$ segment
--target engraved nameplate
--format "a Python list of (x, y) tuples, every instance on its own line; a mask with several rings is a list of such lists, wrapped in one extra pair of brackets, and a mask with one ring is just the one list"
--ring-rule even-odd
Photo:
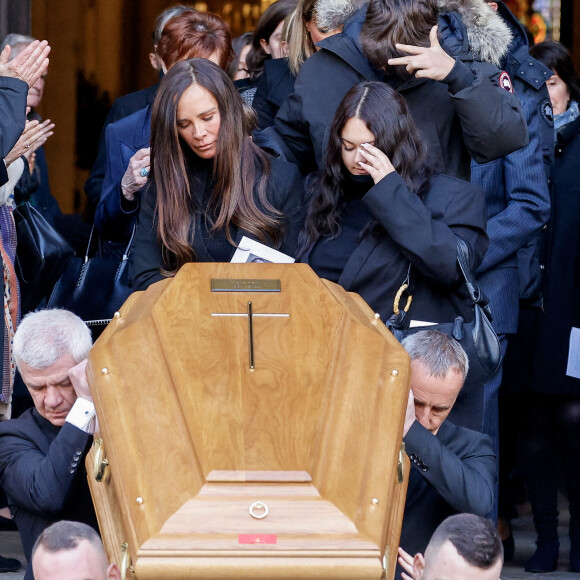
[(278, 279), (211, 279), (211, 286), (212, 292), (281, 292), (281, 281)]

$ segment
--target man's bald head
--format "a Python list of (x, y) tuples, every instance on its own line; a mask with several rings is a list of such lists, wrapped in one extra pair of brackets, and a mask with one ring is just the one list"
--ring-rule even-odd
[(480, 580), (499, 580), (503, 564), (503, 547), (495, 526), (490, 520), (470, 514), (459, 514), (448, 518), (441, 523), (434, 533), (427, 547), (424, 558), (420, 553), (416, 555), (414, 561), (414, 575), (417, 580), (461, 580), (465, 578), (470, 578)]
[(46, 528), (36, 541), (32, 554), (32, 568), (36, 580), (120, 580), (120, 573), (118, 567), (114, 564), (109, 564), (99, 536), (91, 527), (79, 522), (61, 521)]

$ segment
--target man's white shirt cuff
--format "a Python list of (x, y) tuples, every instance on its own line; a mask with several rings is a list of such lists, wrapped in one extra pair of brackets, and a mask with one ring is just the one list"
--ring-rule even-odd
[(66, 418), (66, 422), (71, 424), (85, 432), (93, 435), (95, 431), (95, 425), (96, 411), (93, 403), (83, 398), (77, 398)]

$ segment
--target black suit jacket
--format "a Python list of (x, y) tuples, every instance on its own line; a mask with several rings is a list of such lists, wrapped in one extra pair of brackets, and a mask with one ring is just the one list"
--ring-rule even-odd
[[(44, 529), (55, 522), (64, 519), (83, 522), (99, 530), (89, 490), (84, 462), (85, 456), (93, 437), (67, 422), (62, 428), (53, 425), (34, 409), (30, 409), (17, 418), (0, 424), (0, 485), (5, 490), (10, 508), (21, 537), (26, 558), (30, 562), (32, 549), (37, 538)], [(30, 564), (26, 573), (25, 580), (34, 578)]]
[(443, 423), (435, 437), (416, 420), (404, 439), (407, 453), (411, 461), (411, 468), (400, 542), (401, 547), (412, 555), (424, 551), (436, 527), (449, 515), (466, 512), (484, 516), (491, 510), (496, 478), (496, 459), (489, 436), (453, 424), (449, 420)]

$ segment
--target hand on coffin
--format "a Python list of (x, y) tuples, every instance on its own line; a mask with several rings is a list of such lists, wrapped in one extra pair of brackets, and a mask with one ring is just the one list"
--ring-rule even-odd
[(86, 372), (86, 367), (89, 361), (85, 358), (83, 361), (69, 369), (68, 374), (74, 389), (78, 397), (86, 399), (93, 402), (93, 400), (89, 388)]
[(412, 425), (416, 419), (414, 400), (413, 392), (409, 389), (408, 401), (405, 418), (403, 434), (403, 437), (405, 437)]
[(405, 571), (401, 573), (401, 578), (404, 580), (416, 580), (413, 571), (413, 564), (414, 558), (400, 547), (398, 549), (398, 562), (401, 568)]
[(400, 547), (398, 549), (398, 563), (404, 571), (401, 574), (401, 578), (404, 580), (415, 580), (413, 565), (414, 559), (413, 557)]

